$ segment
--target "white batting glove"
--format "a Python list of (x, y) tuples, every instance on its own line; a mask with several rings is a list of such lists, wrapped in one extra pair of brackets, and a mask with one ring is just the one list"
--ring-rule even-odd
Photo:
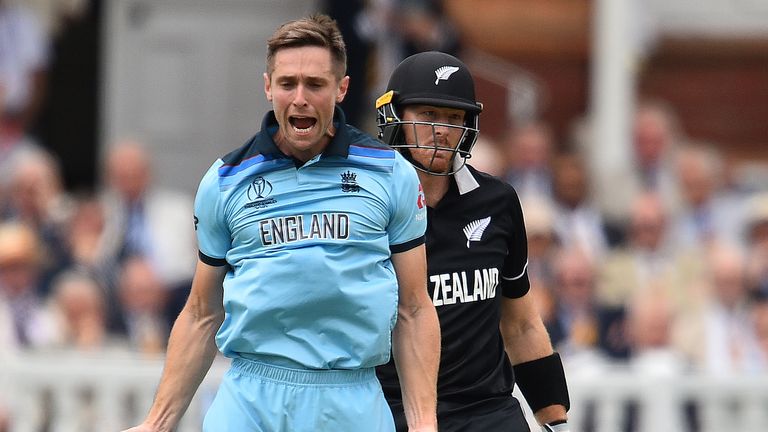
[(541, 429), (542, 432), (571, 432), (571, 430), (567, 422), (562, 422), (564, 423), (553, 424), (555, 425), (548, 424), (544, 424)]

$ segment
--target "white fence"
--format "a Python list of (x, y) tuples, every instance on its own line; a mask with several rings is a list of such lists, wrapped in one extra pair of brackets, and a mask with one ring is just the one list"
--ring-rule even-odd
[[(120, 355), (68, 353), (8, 356), (0, 360), (0, 402), (6, 406), (11, 416), (11, 432), (62, 432), (117, 431), (142, 419), (151, 403), (163, 364), (162, 359)], [(574, 432), (586, 431), (585, 425), (592, 424), (591, 432), (618, 432), (624, 430), (628, 405), (634, 406), (635, 432), (686, 432), (692, 418), (699, 432), (768, 432), (768, 376), (742, 376), (723, 378), (696, 376), (642, 376), (618, 367), (589, 374), (569, 374), (572, 407), (570, 414)], [(204, 412), (229, 362), (218, 358), (184, 417), (180, 432), (199, 431)]]
[(695, 375), (671, 376), (644, 376), (619, 368), (596, 375), (582, 376), (573, 373), (568, 377), (573, 409), (568, 413), (574, 424), (582, 424), (591, 416), (594, 422), (594, 431), (605, 432), (621, 431), (626, 420), (627, 408), (630, 404), (635, 407), (635, 432), (682, 432), (692, 430), (699, 432), (768, 432), (768, 376), (725, 376), (719, 377)]
[[(11, 432), (104, 432), (117, 431), (140, 422), (149, 410), (163, 366), (163, 358), (146, 357), (129, 354), (79, 353), (65, 353), (29, 354), (0, 358), (0, 403), (6, 406), (11, 418)], [(204, 412), (215, 393), (219, 380), (228, 367), (228, 361), (217, 359), (193, 400), (178, 430), (182, 432), (200, 431)]]

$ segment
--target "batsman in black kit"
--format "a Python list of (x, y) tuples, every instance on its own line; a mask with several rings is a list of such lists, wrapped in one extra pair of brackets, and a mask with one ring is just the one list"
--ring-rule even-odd
[[(530, 287), (527, 272), (527, 243), (520, 201), (513, 187), (498, 179), (475, 169), (466, 163), (479, 134), (478, 118), (483, 106), (475, 100), (474, 81), (466, 65), (453, 56), (439, 52), (423, 52), (405, 59), (393, 72), (386, 92), (376, 102), (379, 133), (382, 140), (402, 153), (417, 169), (424, 192), (428, 221), (427, 235), (428, 289), (439, 316), (442, 336), (442, 348), (438, 384), (438, 425), (440, 431), (515, 432), (530, 431), (519, 402), (511, 393), (516, 382), (545, 431), (570, 432), (567, 420), (569, 396), (560, 356), (554, 352), (547, 332), (528, 292)], [(377, 372), (394, 415), (398, 432), (407, 430), (395, 364), (391, 362), (379, 368)]]

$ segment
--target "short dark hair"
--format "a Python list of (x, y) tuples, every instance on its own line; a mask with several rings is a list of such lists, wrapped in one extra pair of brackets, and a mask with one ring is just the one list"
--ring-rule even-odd
[(335, 20), (324, 14), (314, 14), (308, 17), (287, 22), (281, 25), (267, 41), (267, 73), (271, 74), (274, 70), (274, 58), (279, 49), (308, 46), (315, 46), (327, 48), (330, 52), (336, 74), (340, 80), (346, 73), (346, 48), (344, 40)]

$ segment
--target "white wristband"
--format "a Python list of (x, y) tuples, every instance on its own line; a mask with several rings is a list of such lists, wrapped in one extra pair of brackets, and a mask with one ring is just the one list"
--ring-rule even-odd
[(565, 423), (560, 423), (555, 425), (545, 424), (542, 427), (542, 432), (570, 432), (570, 428), (566, 421)]

